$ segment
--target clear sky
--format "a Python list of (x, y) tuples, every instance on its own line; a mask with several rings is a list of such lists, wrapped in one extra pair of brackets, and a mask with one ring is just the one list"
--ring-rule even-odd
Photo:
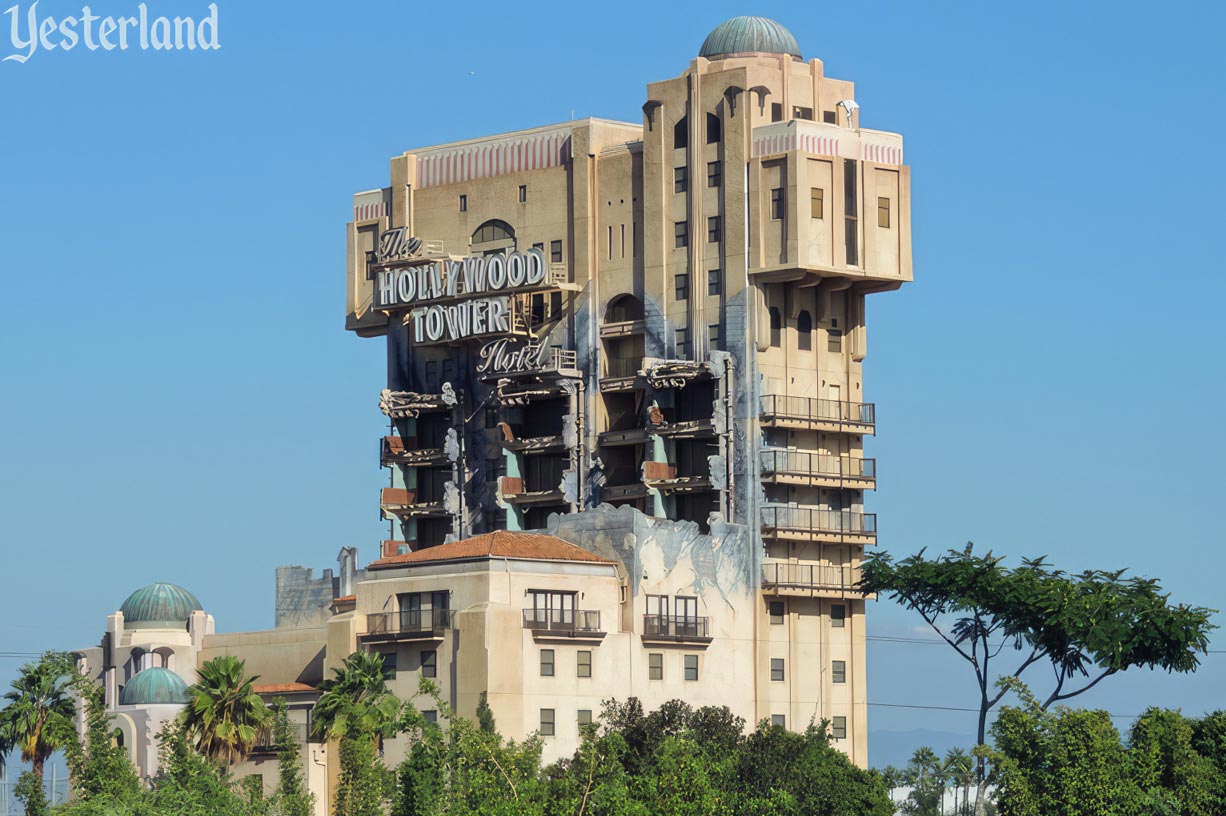
[[(26, 64), (0, 63), (0, 682), (19, 664), (3, 654), (93, 644), (128, 591), (157, 579), (192, 588), (225, 631), (271, 626), (274, 568), (286, 562), (328, 567), (343, 544), (371, 556), (384, 528), (376, 519), (383, 346), (343, 332), (345, 228), (353, 192), (385, 184), (389, 157), (411, 147), (588, 116), (639, 120), (647, 82), (680, 74), (711, 27), (738, 13), (774, 17), (794, 32), (806, 56), (823, 58), (828, 75), (855, 81), (864, 126), (903, 132), (913, 176), (914, 285), (870, 299), (866, 395), (878, 404), (880, 491), (868, 501), (880, 515), (881, 546), (901, 554), (974, 542), (1010, 555), (1045, 554), (1066, 569), (1126, 567), (1161, 579), (1178, 600), (1224, 608), (1223, 429), (1226, 270), (1217, 252), (1224, 212), (1222, 6), (1172, 3), (722, 3), (518, 4), (391, 2), (328, 3), (219, 0), (219, 52), (36, 52)], [(872, 642), (869, 701), (905, 705), (970, 706), (971, 677), (943, 647)], [(1193, 678), (1138, 673), (1111, 680), (1083, 701), (1128, 715), (1151, 703), (1199, 711), (1225, 705), (1226, 654), (1217, 654)], [(972, 714), (874, 706), (871, 729), (972, 732)], [(870, 635), (911, 636), (921, 622), (883, 601), (870, 604)], [(153, 2), (155, 13), (202, 14), (205, 2)], [(80, 13), (81, 0), (42, 0), (41, 16)], [(94, 14), (134, 14), (131, 0), (93, 0)], [(0, 16), (0, 53), (9, 54), (9, 16)]]

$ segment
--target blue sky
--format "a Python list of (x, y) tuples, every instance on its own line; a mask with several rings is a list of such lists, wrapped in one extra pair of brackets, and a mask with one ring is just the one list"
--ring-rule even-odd
[[(832, 76), (855, 81), (865, 127), (902, 131), (913, 170), (915, 285), (871, 300), (866, 392), (878, 405), (880, 491), (870, 501), (880, 515), (881, 545), (899, 554), (976, 542), (1008, 555), (1045, 554), (1065, 569), (1126, 567), (1161, 579), (1177, 599), (1222, 608), (1222, 478), (1226, 271), (1211, 244), (1223, 218), (1221, 6), (1129, 3), (729, 4), (516, 5), (379, 2), (326, 3), (219, 0), (221, 50), (212, 53), (38, 52), (24, 65), (0, 61), (0, 572), (0, 653), (92, 644), (129, 590), (156, 579), (192, 588), (227, 631), (272, 625), (273, 568), (288, 562), (327, 567), (343, 544), (371, 554), (383, 528), (375, 516), (382, 345), (343, 332), (344, 228), (353, 192), (385, 183), (388, 158), (410, 147), (591, 115), (638, 121), (647, 82), (680, 74), (710, 28), (736, 13), (779, 19)], [(873, 642), (868, 696), (878, 704), (967, 706), (971, 677), (942, 647)], [(1220, 705), (1226, 653), (1189, 678), (1137, 672), (1107, 682), (1083, 702), (1127, 714), (1153, 703), (1197, 712)], [(874, 706), (871, 729), (972, 731), (972, 714)], [(871, 605), (871, 635), (910, 635), (921, 622), (883, 601)], [(205, 2), (152, 3), (155, 13), (203, 14)], [(135, 1), (94, 0), (95, 14), (133, 14)], [(79, 14), (81, 2), (42, 0), (41, 15)], [(0, 51), (9, 55), (8, 16), (0, 17)], [(0, 655), (0, 682), (19, 662)]]

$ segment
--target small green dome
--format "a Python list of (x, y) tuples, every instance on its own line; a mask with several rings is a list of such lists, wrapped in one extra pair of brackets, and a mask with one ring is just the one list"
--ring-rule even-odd
[(715, 28), (707, 37), (700, 48), (699, 55), (706, 58), (716, 58), (728, 55), (750, 53), (766, 53), (785, 54), (801, 59), (800, 47), (791, 32), (775, 21), (767, 18), (751, 16), (740, 16), (726, 21)]
[(135, 675), (121, 690), (120, 705), (160, 705), (183, 704), (188, 703), (188, 684), (178, 675), (166, 668), (147, 668)]
[(120, 609), (124, 616), (125, 628), (174, 628), (186, 623), (193, 611), (202, 609), (202, 605), (194, 595), (182, 587), (170, 583), (158, 582), (139, 589), (131, 594), (123, 603)]

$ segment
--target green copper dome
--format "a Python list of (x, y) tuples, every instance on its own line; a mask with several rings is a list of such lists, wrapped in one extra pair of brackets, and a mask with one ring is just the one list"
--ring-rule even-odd
[(172, 671), (162, 668), (148, 668), (135, 675), (121, 690), (120, 705), (159, 705), (184, 704), (188, 702), (188, 687), (184, 680)]
[(754, 53), (764, 53), (787, 54), (799, 59), (801, 55), (799, 46), (794, 36), (783, 26), (771, 19), (751, 16), (740, 16), (726, 21), (715, 28), (704, 41), (699, 52), (699, 57), (714, 58), (733, 54)]
[(123, 603), (120, 610), (123, 614), (125, 627), (134, 628), (173, 628), (185, 624), (194, 610), (201, 610), (202, 606), (196, 597), (184, 588), (170, 583), (158, 582), (139, 589), (130, 595)]

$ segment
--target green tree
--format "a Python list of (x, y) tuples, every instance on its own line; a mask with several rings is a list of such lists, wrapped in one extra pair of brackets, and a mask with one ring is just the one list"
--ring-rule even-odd
[(914, 752), (907, 765), (902, 771), (904, 783), (910, 788), (907, 798), (900, 807), (899, 812), (913, 816), (940, 816), (946, 780), (944, 768), (938, 755), (929, 746), (922, 746)]
[(491, 708), (488, 703), (487, 692), (481, 692), (479, 703), (476, 710), (477, 720), (480, 728), (483, 732), (490, 733), (496, 733), (497, 729), (495, 719)]
[(273, 706), (274, 737), (278, 758), (278, 786), (271, 799), (269, 811), (277, 816), (309, 816), (313, 813), (315, 797), (308, 791), (305, 783), (300, 744), (291, 725), (286, 700), (278, 697)]
[(197, 751), (188, 737), (185, 724), (180, 720), (173, 720), (164, 727), (159, 739), (159, 757), (160, 771), (142, 808), (136, 812), (140, 816), (248, 816), (247, 803), (232, 787), (231, 781), (223, 767)]
[[(1209, 619), (1214, 609), (1171, 604), (1155, 580), (1123, 577), (1123, 572), (1087, 571), (1073, 576), (1047, 566), (1042, 558), (1023, 561), (1019, 568), (1008, 568), (994, 554), (976, 555), (971, 545), (930, 560), (921, 553), (897, 562), (887, 553), (876, 553), (864, 562), (860, 587), (863, 593), (884, 595), (915, 611), (972, 668), (977, 686), (978, 717), (977, 742), (985, 744), (988, 715), (1010, 688), (997, 686), (998, 676), (1019, 677), (1032, 665), (1048, 662), (1054, 674), (1054, 687), (1040, 707), (1044, 709), (1089, 690), (1109, 676), (1132, 667), (1161, 668), (1170, 672), (1193, 672), (1207, 648), (1209, 633), (1216, 628)], [(983, 813), (987, 769), (982, 758), (977, 761), (976, 813)], [(1016, 654), (1015, 669), (1001, 673), (993, 662), (1007, 647)]]
[(185, 733), (203, 755), (212, 760), (229, 766), (246, 759), (254, 748), (259, 731), (269, 723), (271, 714), (261, 697), (254, 692), (253, 683), (259, 677), (245, 675), (245, 661), (226, 654), (205, 662), (198, 671), (198, 682), (188, 689), (189, 701), (182, 714)]
[(64, 747), (68, 765), (74, 800), (78, 802), (98, 801), (101, 809), (112, 808), (119, 812), (136, 807), (141, 800), (143, 793), (139, 778), (124, 748), (117, 744), (116, 732), (106, 711), (104, 691), (102, 686), (79, 674), (75, 674), (69, 685), (85, 707), (84, 740), (77, 739), (75, 733)]
[[(944, 762), (944, 767), (948, 780), (953, 786), (954, 790), (955, 812), (962, 816), (969, 814), (969, 790), (974, 778), (974, 758), (961, 748), (952, 748), (947, 752)], [(962, 804), (958, 806), (957, 797), (960, 792), (962, 796)]]
[(1194, 747), (1195, 731), (1193, 722), (1176, 711), (1149, 708), (1132, 724), (1129, 735), (1129, 757), (1132, 776), (1139, 788), (1155, 796), (1172, 797), (1183, 816), (1209, 816), (1220, 813), (1216, 799), (1216, 767), (1212, 760), (1199, 754)]
[(0, 712), (0, 765), (6, 753), (19, 748), (22, 760), (31, 764), (32, 780), (23, 784), (20, 776), (17, 787), (24, 794), (27, 816), (45, 811), (46, 804), (42, 789), (45, 763), (59, 749), (74, 739), (73, 720), (76, 714), (76, 707), (69, 692), (69, 684), (73, 675), (72, 661), (66, 653), (48, 651), (37, 663), (27, 664), (20, 669), (18, 677), (11, 682), (11, 690), (2, 696), (8, 703)]

